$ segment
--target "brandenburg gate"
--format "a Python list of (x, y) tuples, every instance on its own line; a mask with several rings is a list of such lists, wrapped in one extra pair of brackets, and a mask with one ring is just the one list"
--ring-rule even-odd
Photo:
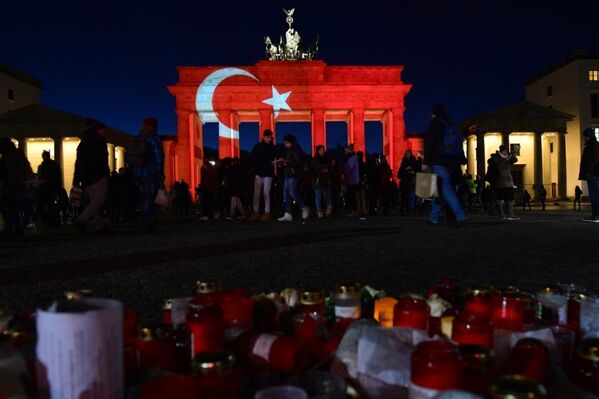
[(276, 134), (276, 122), (310, 122), (312, 150), (318, 145), (326, 145), (326, 121), (345, 121), (347, 125), (347, 142), (353, 144), (357, 151), (365, 151), (365, 121), (381, 121), (383, 126), (383, 151), (394, 170), (398, 168), (406, 146), (404, 116), (404, 99), (412, 87), (401, 80), (402, 66), (329, 66), (323, 61), (314, 59), (318, 50), (318, 40), (305, 52), (301, 50), (299, 33), (291, 27), (293, 11), (286, 11), (289, 28), (279, 45), (274, 45), (269, 37), (265, 37), (267, 59), (252, 66), (230, 67), (194, 67), (190, 66), (178, 67), (179, 81), (167, 89), (175, 96), (178, 122), (176, 142), (166, 144), (167, 162), (171, 162), (171, 179), (184, 179), (194, 188), (199, 182), (199, 172), (203, 162), (203, 123), (219, 123), (219, 158), (240, 156), (239, 127), (241, 122), (258, 122), (260, 134), (266, 129), (271, 129)]

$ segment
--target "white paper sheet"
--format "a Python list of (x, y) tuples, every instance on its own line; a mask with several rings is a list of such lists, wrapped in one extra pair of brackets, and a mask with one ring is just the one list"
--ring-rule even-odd
[(37, 356), (40, 363), (38, 369), (38, 378), (40, 382), (46, 381), (45, 396), (54, 399), (120, 399), (124, 397), (123, 344), (123, 309), (121, 303), (114, 300), (94, 298), (85, 298), (78, 301), (56, 302), (46, 311), (38, 310), (37, 317)]

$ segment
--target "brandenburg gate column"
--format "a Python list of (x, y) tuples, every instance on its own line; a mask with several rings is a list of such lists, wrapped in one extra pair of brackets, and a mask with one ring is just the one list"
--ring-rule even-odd
[(360, 151), (366, 152), (365, 137), (364, 114), (364, 109), (351, 109), (348, 115), (348, 143), (354, 145), (355, 152)]
[(268, 110), (264, 109), (265, 110), (259, 110), (259, 118), (260, 116), (259, 125), (259, 139), (262, 140), (264, 130), (269, 129), (275, 133), (274, 124), (274, 114), (272, 109)]
[(326, 135), (325, 114), (324, 110), (319, 109), (315, 109), (311, 111), (311, 124), (312, 146), (312, 150), (311, 152), (314, 156), (315, 152), (316, 145), (322, 145), (326, 147)]
[(177, 116), (177, 136), (178, 144), (177, 142), (178, 164), (178, 177), (190, 184), (190, 190), (194, 190), (191, 179), (192, 173), (192, 157), (190, 141), (190, 126), (189, 121), (190, 112), (183, 110), (176, 110)]
[(383, 114), (382, 120), (383, 126), (383, 154), (387, 159), (390, 164), (391, 164), (393, 158), (392, 149), (393, 133), (392, 135), (393, 129), (393, 118), (391, 110), (386, 110)]
[[(238, 157), (240, 153), (239, 144), (239, 118), (236, 112), (228, 110), (219, 110), (218, 112), (219, 118), (223, 123), (219, 123), (219, 158)], [(226, 120), (228, 122), (228, 126), (224, 124)]]
[(400, 166), (406, 147), (405, 134), (404, 107), (396, 107), (392, 109), (393, 126), (392, 124), (392, 158), (390, 161), (391, 167), (393, 171), (393, 178), (397, 177), (397, 172)]

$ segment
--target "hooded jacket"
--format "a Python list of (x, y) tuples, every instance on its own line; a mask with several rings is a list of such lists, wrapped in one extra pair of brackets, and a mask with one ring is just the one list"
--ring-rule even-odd
[(497, 175), (495, 179), (494, 186), (496, 188), (514, 188), (514, 183), (513, 178), (511, 172), (511, 165), (515, 164), (518, 160), (516, 156), (511, 153), (506, 157), (502, 156), (500, 152), (496, 152), (491, 158), (490, 161), (495, 163), (497, 170)]

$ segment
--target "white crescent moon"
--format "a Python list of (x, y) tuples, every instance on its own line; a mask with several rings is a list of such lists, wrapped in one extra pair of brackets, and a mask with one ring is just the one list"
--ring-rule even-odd
[(238, 68), (230, 67), (232, 68), (222, 68), (215, 71), (210, 74), (202, 81), (197, 90), (196, 97), (196, 109), (200, 117), (202, 124), (209, 122), (219, 122), (219, 136), (227, 138), (239, 139), (239, 131), (230, 128), (222, 123), (218, 118), (213, 108), (213, 99), (214, 93), (219, 84), (226, 79), (233, 76), (245, 76), (258, 81), (256, 77), (248, 71)]

